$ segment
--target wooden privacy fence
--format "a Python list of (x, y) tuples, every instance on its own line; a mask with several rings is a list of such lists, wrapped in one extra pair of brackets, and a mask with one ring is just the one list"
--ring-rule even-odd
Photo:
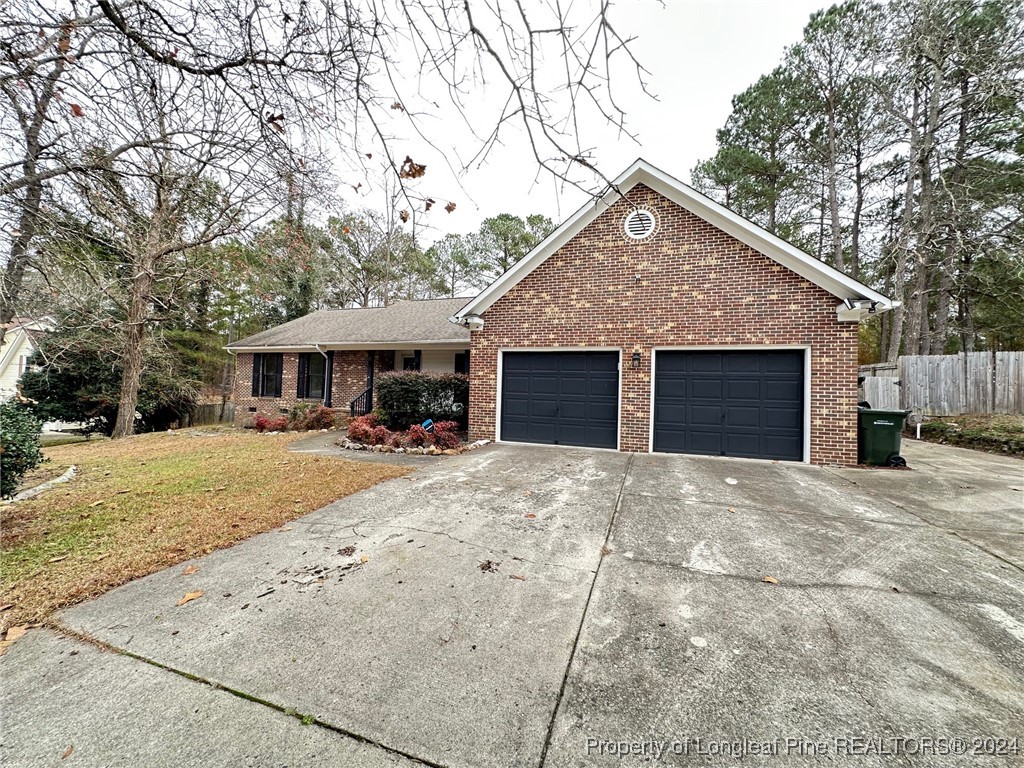
[(219, 423), (232, 423), (234, 416), (234, 403), (228, 402), (223, 405), (216, 403), (198, 404), (186, 419), (182, 421), (181, 426), (188, 426), (211, 425)]
[(863, 398), (875, 408), (906, 409), (927, 415), (940, 416), (992, 413), (1024, 413), (1024, 352), (980, 352), (938, 356), (901, 356), (897, 365), (883, 364), (861, 367), (860, 375), (864, 377)]

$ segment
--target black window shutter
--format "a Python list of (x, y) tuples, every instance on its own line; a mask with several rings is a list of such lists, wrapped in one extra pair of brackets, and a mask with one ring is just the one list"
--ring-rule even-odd
[(262, 354), (256, 352), (253, 356), (252, 387), (252, 395), (257, 397), (261, 395), (260, 386), (262, 375)]
[(414, 350), (414, 370), (419, 371), (421, 370), (422, 352), (421, 350)]
[(332, 407), (333, 371), (334, 359), (334, 351), (328, 351), (327, 356), (325, 376), (324, 387), (324, 405), (327, 407)]
[(282, 384), (283, 362), (283, 354), (277, 354), (278, 361), (275, 380), (275, 389), (274, 398), (280, 398), (282, 394)]
[(297, 380), (296, 397), (299, 399), (305, 399), (308, 395), (308, 371), (310, 354), (303, 353), (298, 355)]

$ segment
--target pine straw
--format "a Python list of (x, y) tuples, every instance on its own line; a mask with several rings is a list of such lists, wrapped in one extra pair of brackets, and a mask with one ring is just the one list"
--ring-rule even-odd
[(401, 467), (289, 452), (286, 445), (303, 435), (258, 435), (230, 430), (214, 433), (186, 430), (177, 432), (143, 435), (122, 440), (64, 445), (44, 450), (56, 474), (73, 464), (80, 470), (76, 478), (35, 498), (3, 507), (3, 538), (0, 544), (0, 570), (3, 576), (0, 605), (13, 605), (0, 613), (0, 632), (13, 625), (43, 621), (54, 611), (95, 596), (125, 582), (215, 550), (276, 527), (338, 499), (409, 471)]

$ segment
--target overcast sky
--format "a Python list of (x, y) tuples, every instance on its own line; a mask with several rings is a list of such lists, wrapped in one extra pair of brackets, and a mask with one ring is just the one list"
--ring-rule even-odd
[[(830, 4), (819, 0), (664, 0), (619, 0), (614, 17), (621, 35), (636, 35), (633, 50), (650, 73), (647, 80), (657, 102), (634, 88), (625, 100), (630, 125), (639, 138), (639, 144), (601, 130), (592, 158), (606, 175), (613, 178), (639, 156), (686, 182), (695, 163), (714, 154), (716, 133), (729, 115), (731, 98), (779, 64), (785, 48), (798, 41), (811, 13)], [(536, 179), (536, 167), (521, 136), (509, 135), (507, 145), (494, 147), (485, 165), (462, 176), (461, 187), (446, 170), (441, 151), (412, 140), (398, 148), (396, 154), (408, 152), (429, 167), (422, 189), (442, 204), (450, 199), (459, 206), (453, 214), (438, 213), (439, 205), (428, 219), (434, 230), (421, 233), (427, 243), (446, 231), (466, 232), (475, 230), (482, 219), (505, 211), (518, 214), (546, 213), (558, 224), (588, 200), (579, 190), (557, 188), (551, 177)], [(364, 189), (358, 199), (344, 186), (341, 191), (348, 204), (382, 208), (384, 195)]]

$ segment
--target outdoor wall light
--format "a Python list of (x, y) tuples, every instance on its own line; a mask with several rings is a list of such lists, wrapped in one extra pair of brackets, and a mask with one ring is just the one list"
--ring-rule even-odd
[(632, 353), (631, 362), (631, 367), (635, 369), (640, 368), (641, 362), (641, 354), (638, 350)]

